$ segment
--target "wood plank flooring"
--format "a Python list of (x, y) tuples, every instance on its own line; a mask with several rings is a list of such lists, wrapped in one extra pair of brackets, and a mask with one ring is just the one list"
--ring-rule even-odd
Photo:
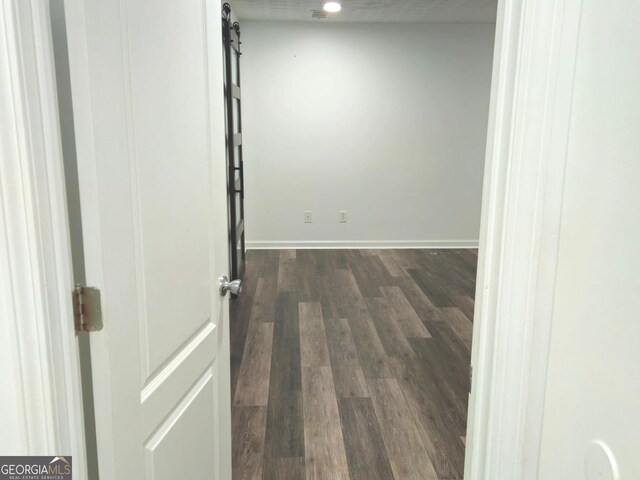
[(468, 383), (477, 257), (477, 250), (250, 250), (247, 255), (243, 294), (231, 302), (231, 379), (233, 410), (233, 480), (283, 479), (354, 480), (454, 480), (463, 478)]

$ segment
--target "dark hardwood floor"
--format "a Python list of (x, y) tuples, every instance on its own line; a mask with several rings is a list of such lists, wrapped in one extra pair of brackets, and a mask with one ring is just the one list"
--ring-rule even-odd
[(463, 472), (468, 383), (477, 255), (477, 250), (253, 250), (248, 252), (243, 294), (231, 302), (231, 379), (233, 410), (233, 479), (349, 479), (353, 480), (418, 479), (462, 479)]

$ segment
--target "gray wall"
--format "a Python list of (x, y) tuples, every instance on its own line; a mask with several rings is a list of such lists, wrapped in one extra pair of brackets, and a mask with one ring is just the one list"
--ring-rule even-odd
[[(247, 232), (249, 247), (271, 242), (346, 241), (437, 243), (476, 243), (479, 235), (480, 209), (495, 24), (334, 24), (327, 23), (242, 21), (242, 80)], [(313, 211), (313, 224), (303, 224), (303, 211)], [(338, 223), (338, 211), (348, 210), (348, 224)]]

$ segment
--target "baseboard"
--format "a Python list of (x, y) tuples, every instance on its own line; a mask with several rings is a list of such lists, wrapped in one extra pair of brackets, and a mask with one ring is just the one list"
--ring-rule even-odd
[(385, 240), (354, 240), (352, 241), (246, 241), (246, 248), (251, 250), (262, 249), (417, 249), (478, 248), (478, 240), (421, 240), (407, 241)]

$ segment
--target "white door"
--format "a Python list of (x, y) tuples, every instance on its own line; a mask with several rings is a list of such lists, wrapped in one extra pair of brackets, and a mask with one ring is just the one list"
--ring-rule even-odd
[(622, 0), (612, 3), (595, 0), (582, 0), (577, 53), (559, 241), (558, 264), (552, 325), (539, 470), (539, 478), (547, 480), (582, 479), (640, 479), (640, 386), (640, 253), (640, 187), (640, 83), (640, 57), (637, 46), (640, 42), (640, 3), (636, 0)]
[(218, 295), (217, 278), (228, 271), (223, 89), (220, 2), (216, 0), (69, 0), (65, 3), (77, 145), (87, 284), (101, 289), (104, 329), (91, 334), (92, 362), (100, 478), (104, 480), (145, 479), (231, 479), (228, 298)]

